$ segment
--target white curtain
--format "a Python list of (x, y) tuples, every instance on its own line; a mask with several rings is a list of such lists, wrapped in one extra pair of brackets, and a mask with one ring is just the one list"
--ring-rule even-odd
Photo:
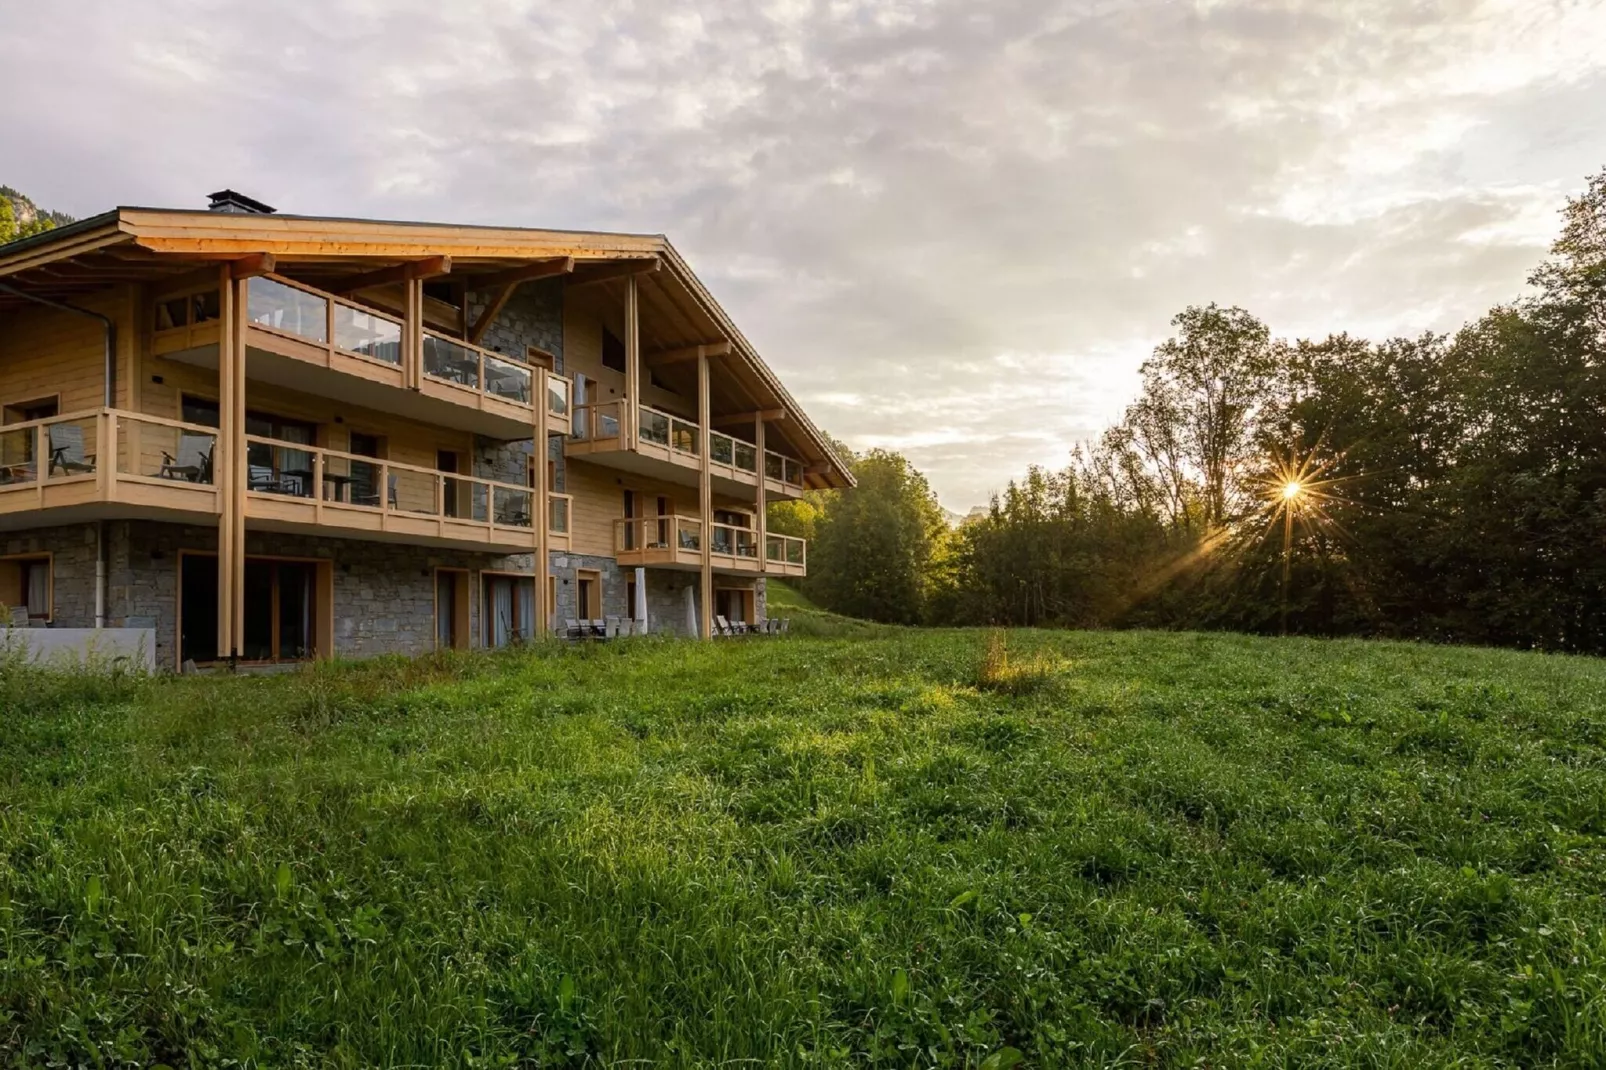
[(579, 439), (590, 438), (593, 418), (589, 410), (581, 410), (580, 407), (587, 404), (587, 379), (583, 374), (576, 372), (573, 379), (574, 399), (573, 427), (571, 433), (572, 437)]
[(513, 633), (513, 581), (505, 577), (496, 577), (491, 579), (492, 623), (492, 638), (491, 645), (498, 648), (506, 646), (511, 640)]
[(46, 616), (50, 613), (48, 584), (49, 578), (49, 568), (43, 561), (29, 563), (27, 567), (27, 590), (25, 596), (28, 613), (32, 616)]
[(521, 580), (517, 582), (519, 635), (526, 640), (533, 639), (535, 632), (535, 580)]
[(646, 575), (645, 568), (639, 566), (635, 571), (635, 604), (633, 608), (636, 634), (646, 635), (648, 631), (647, 599), (646, 586)]
[(685, 590), (686, 634), (691, 637), (696, 637), (700, 635), (699, 621), (694, 590), (689, 583)]

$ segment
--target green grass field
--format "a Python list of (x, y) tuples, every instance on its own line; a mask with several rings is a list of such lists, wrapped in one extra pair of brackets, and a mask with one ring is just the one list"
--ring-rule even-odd
[(0, 673), (0, 1062), (29, 1066), (548, 1065), (851, 1066), (1058, 1066), (1603, 1066), (1606, 1046), (1606, 662), (1497, 651), (1149, 633), (1012, 633), (1002, 653), (981, 633), (868, 629), (855, 639), (798, 637), (701, 644), (646, 641), (332, 667), (286, 677), (136, 681)]

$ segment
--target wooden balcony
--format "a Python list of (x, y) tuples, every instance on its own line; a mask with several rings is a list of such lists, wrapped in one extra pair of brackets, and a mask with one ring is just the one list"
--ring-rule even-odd
[[(702, 520), (698, 517), (679, 515), (623, 519), (615, 520), (615, 557), (619, 565), (625, 567), (649, 567), (693, 571), (701, 569)], [(805, 576), (807, 570), (805, 540), (783, 535), (768, 535), (762, 565), (759, 554), (759, 533), (751, 529), (716, 523), (712, 525), (711, 566), (716, 573), (746, 575)]]
[[(529, 438), (534, 432), (537, 402), (546, 403), (548, 432), (569, 433), (571, 384), (567, 378), (500, 354), (425, 329), (418, 337), (418, 368), (406, 367), (402, 318), (278, 276), (259, 276), (247, 282), (246, 337), (248, 378), (323, 396), (341, 397), (373, 409), (503, 439)], [(215, 289), (159, 299), (151, 349), (155, 355), (215, 369), (218, 364), (218, 303)]]
[[(245, 520), (248, 528), (471, 549), (508, 554), (534, 552), (533, 491), (528, 487), (272, 439), (247, 436)], [(97, 409), (0, 428), (0, 530), (97, 519), (136, 518), (214, 524), (223, 506), (213, 467), (217, 433), (214, 428), (114, 409)], [(569, 495), (549, 494), (549, 547), (567, 550), (572, 504)]]
[[(697, 421), (645, 406), (639, 406), (639, 428), (633, 448), (626, 445), (621, 432), (623, 401), (615, 400), (574, 406), (571, 435), (565, 444), (565, 456), (580, 458), (675, 483), (697, 485), (701, 464), (701, 437)], [(709, 432), (711, 478), (715, 492), (749, 499), (760, 478), (756, 445), (717, 431)], [(804, 490), (802, 462), (772, 451), (766, 451), (763, 464), (766, 494), (773, 500), (801, 497)]]

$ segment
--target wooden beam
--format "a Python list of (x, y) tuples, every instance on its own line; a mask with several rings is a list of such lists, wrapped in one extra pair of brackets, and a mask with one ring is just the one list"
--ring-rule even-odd
[(700, 545), (700, 630), (702, 639), (713, 639), (713, 603), (714, 589), (711, 558), (713, 530), (713, 509), (709, 439), (711, 405), (709, 363), (705, 355), (698, 360), (698, 383), (699, 451), (699, 510), (701, 518)]
[(230, 278), (237, 280), (273, 273), (276, 267), (276, 258), (273, 253), (264, 252), (230, 261)]
[(522, 266), (493, 273), (463, 277), (463, 282), (470, 288), (481, 291), (514, 286), (524, 282), (552, 276), (568, 274), (574, 270), (575, 261), (571, 256), (542, 260)]
[(657, 351), (647, 355), (647, 362), (650, 367), (656, 367), (674, 363), (693, 361), (703, 357), (716, 357), (729, 355), (733, 350), (730, 341), (721, 340), (702, 344)]
[(367, 272), (332, 283), (324, 288), (334, 293), (345, 294), (368, 288), (419, 279), (431, 278), (450, 273), (452, 269), (452, 260), (450, 256), (434, 256)]
[[(641, 366), (640, 353), (640, 325), (638, 281), (635, 275), (625, 277), (626, 287), (624, 304), (625, 354), (626, 365), (623, 436), (628, 448), (635, 448), (639, 430), (641, 396), (640, 377)], [(703, 453), (707, 453), (705, 437)]]
[(617, 261), (596, 265), (587, 265), (579, 267), (573, 272), (568, 281), (569, 286), (582, 286), (623, 277), (657, 272), (660, 268), (660, 260), (656, 257), (648, 257)]
[(741, 422), (772, 422), (786, 419), (786, 410), (779, 408), (775, 408), (723, 415), (714, 418), (715, 424), (723, 424)]
[(466, 333), (466, 340), (472, 344), (478, 344), (491, 323), (503, 310), (517, 287), (517, 283), (509, 283), (501, 286), (488, 303), (480, 315), (469, 328)]

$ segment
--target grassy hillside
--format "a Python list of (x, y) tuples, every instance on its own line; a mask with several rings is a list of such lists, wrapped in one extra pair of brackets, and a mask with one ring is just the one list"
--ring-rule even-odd
[(22, 1065), (760, 1065), (1009, 1066), (1016, 1048), (1030, 1065), (1602, 1065), (1606, 1038), (1606, 663), (1508, 652), (1167, 634), (1016, 634), (989, 656), (983, 633), (878, 631), (869, 639), (616, 644), (328, 669), (296, 677), (115, 682), (0, 673), (0, 1061)]

